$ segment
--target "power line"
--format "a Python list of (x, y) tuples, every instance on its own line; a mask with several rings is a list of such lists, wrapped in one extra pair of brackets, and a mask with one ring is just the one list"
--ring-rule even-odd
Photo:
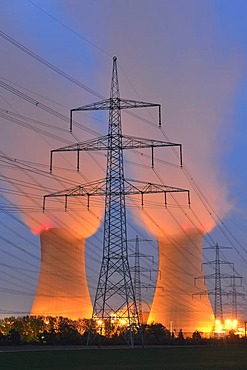
[(10, 43), (18, 48), (34, 59), (38, 61), (50, 69), (54, 71), (63, 77), (95, 96), (102, 99), (104, 96), (98, 93), (76, 79), (64, 72), (60, 69), (51, 63), (47, 61), (17, 41), (2, 31), (0, 31), (0, 36)]
[(85, 41), (89, 44), (105, 54), (110, 57), (112, 57), (112, 55), (110, 54), (105, 50), (99, 47), (77, 32), (72, 29), (64, 23), (59, 20), (59, 19), (52, 15), (43, 8), (41, 7), (31, 0), (28, 0), (29, 2), (44, 13), (49, 17), (55, 21), (60, 24), (75, 35), (77, 36), (84, 41)]

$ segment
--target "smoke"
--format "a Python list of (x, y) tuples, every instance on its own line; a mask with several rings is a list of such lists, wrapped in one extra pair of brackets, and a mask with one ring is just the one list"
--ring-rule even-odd
[[(137, 1), (115, 2), (104, 0), (95, 6), (92, 2), (81, 3), (60, 1), (60, 8), (51, 9), (73, 22), (73, 29), (88, 37), (99, 49), (84, 41), (80, 40), (51, 18), (40, 18), (40, 11), (29, 4), (26, 10), (41, 27), (31, 35), (21, 16), (12, 25), (3, 23), (5, 29), (11, 26), (13, 34), (28, 47), (66, 71), (72, 71), (74, 76), (99, 92), (108, 95), (112, 60), (106, 54), (118, 55), (120, 90), (123, 97), (162, 103), (163, 131), (123, 112), (123, 133), (167, 141), (167, 136), (172, 141), (183, 144), (184, 172), (176, 166), (167, 166), (162, 162), (179, 163), (171, 148), (155, 150), (155, 169), (148, 171), (144, 167), (150, 165), (150, 159), (145, 158), (145, 151), (140, 155), (136, 153), (126, 158), (137, 162), (138, 166), (127, 168), (125, 175), (147, 181), (155, 182), (191, 190), (191, 210), (186, 205), (186, 195), (168, 197), (168, 209), (163, 208), (164, 199), (160, 196), (146, 196), (143, 212), (138, 199), (131, 200), (131, 205), (136, 208), (137, 220), (141, 217), (152, 232), (162, 234), (164, 229), (171, 231), (179, 227), (187, 228), (193, 225), (206, 231), (211, 230), (215, 222), (203, 205), (192, 185), (199, 184), (210, 203), (222, 218), (233, 206), (228, 197), (228, 189), (224, 178), (222, 133), (230, 130), (229, 123), (233, 107), (233, 98), (242, 74), (242, 57), (240, 52), (221, 43), (217, 22), (212, 4), (193, 1)], [(104, 158), (86, 155), (81, 161), (81, 174), (75, 172), (76, 154), (57, 155), (54, 161), (54, 176), (48, 175), (50, 150), (73, 142), (85, 140), (93, 136), (76, 129), (74, 138), (67, 132), (68, 124), (25, 102), (7, 92), (2, 107), (18, 114), (20, 120), (28, 111), (28, 116), (41, 122), (51, 123), (56, 129), (45, 128), (49, 133), (61, 137), (56, 139), (40, 134), (41, 125), (32, 123), (38, 131), (33, 132), (21, 126), (5, 121), (1, 142), (3, 152), (10, 157), (32, 162), (33, 170), (21, 169), (16, 165), (4, 170), (4, 175), (19, 181), (19, 188), (14, 187), (15, 193), (8, 198), (14, 203), (17, 199), (24, 217), (31, 229), (35, 231), (42, 227), (71, 227), (82, 232), (84, 236), (91, 235), (98, 227), (102, 216), (103, 200), (91, 201), (91, 212), (87, 210), (87, 200), (69, 200), (70, 207), (65, 215), (62, 200), (49, 200), (46, 213), (42, 214), (42, 198), (44, 194), (70, 188), (78, 184), (104, 177)], [(79, 90), (51, 71), (5, 42), (6, 53), (2, 56), (3, 72), (11, 80), (50, 98), (49, 103), (40, 96), (34, 98), (68, 115), (69, 109), (96, 100), (84, 91)], [(103, 124), (95, 121), (95, 116), (81, 115), (79, 121), (98, 131), (107, 125), (105, 116), (96, 116)], [(152, 122), (157, 118), (155, 111), (150, 115), (145, 111), (136, 113)], [(43, 42), (37, 43), (36, 37), (43, 33)], [(14, 66), (14, 60), (18, 60), (18, 71)], [(62, 106), (57, 106), (52, 100), (58, 101)], [(60, 30), (59, 38), (54, 30)], [(46, 170), (46, 176), (39, 173)], [(51, 56), (51, 45), (54, 49)], [(34, 185), (31, 191), (29, 185)], [(199, 220), (194, 217), (195, 212)]]
[[(70, 228), (81, 235), (85, 237), (95, 232), (100, 223), (102, 215), (103, 199), (95, 201), (91, 199), (91, 208), (88, 209), (87, 199), (82, 199), (78, 197), (72, 199), (68, 198), (68, 203), (67, 212), (65, 212), (65, 199), (60, 197), (56, 198), (47, 198), (45, 210), (43, 214), (43, 196), (49, 194), (64, 190), (73, 188), (80, 184), (86, 183), (95, 179), (95, 176), (102, 175), (100, 167), (87, 155), (83, 158), (83, 153), (81, 156), (81, 169), (80, 173), (76, 173), (76, 154), (64, 153), (54, 155), (54, 161), (53, 174), (49, 174), (49, 162), (50, 150), (53, 148), (64, 146), (64, 142), (72, 143), (69, 134), (65, 134), (65, 127), (60, 139), (52, 140), (39, 133), (39, 127), (36, 133), (18, 126), (15, 129), (15, 137), (14, 142), (18, 137), (18, 145), (11, 143), (11, 153), (7, 156), (9, 150), (3, 143), (2, 162), (6, 163), (1, 172), (2, 179), (9, 190), (6, 196), (6, 201), (16, 205), (22, 216), (27, 224), (34, 233), (38, 233), (45, 228), (52, 228), (56, 227), (63, 228)], [(13, 126), (7, 124), (4, 128), (3, 138), (6, 138)], [(19, 120), (27, 122), (22, 116), (18, 116)], [(13, 139), (8, 144), (13, 142)]]
[[(161, 103), (163, 116), (163, 132), (145, 122), (145, 118), (154, 123), (157, 119), (157, 114), (153, 111), (148, 114), (146, 110), (133, 112), (144, 118), (140, 121), (124, 112), (123, 117), (123, 133), (167, 141), (167, 136), (171, 141), (183, 144), (184, 170), (179, 169), (178, 160), (171, 149), (160, 149), (155, 151), (156, 162), (154, 170), (147, 171), (145, 166), (150, 166), (150, 159), (145, 158), (146, 151), (142, 150), (142, 156), (136, 153), (126, 159), (139, 163), (133, 170), (130, 165), (126, 172), (126, 176), (191, 190), (191, 210), (186, 205), (187, 199), (181, 195), (168, 198), (168, 209), (163, 209), (164, 199), (160, 196), (144, 196), (144, 211), (141, 210), (139, 199), (132, 200), (131, 205), (136, 208), (137, 219), (141, 218), (153, 233), (162, 235), (165, 230), (172, 232), (179, 228), (197, 227), (208, 233), (214, 226), (215, 221), (211, 214), (211, 206), (220, 217), (224, 217), (233, 206), (233, 201), (229, 199), (225, 173), (224, 154), (228, 150), (224, 147), (225, 139), (232, 127), (230, 123), (234, 107), (234, 98), (243, 73), (243, 59), (240, 51), (221, 41), (219, 27), (212, 3), (189, 1), (155, 1), (126, 1), (123, 7), (119, 2), (103, 1), (96, 10), (95, 17), (99, 32), (97, 36), (105, 50), (113, 50), (118, 57), (120, 89), (122, 96), (139, 100)], [(206, 199), (206, 203), (198, 193), (197, 186), (201, 189)], [(104, 74), (101, 81), (106, 85), (109, 77)], [(177, 167), (161, 163), (165, 161), (177, 165)], [(100, 39), (100, 34), (105, 36)]]
[[(91, 197), (89, 210), (86, 198), (68, 198), (68, 210), (64, 212), (64, 198), (47, 198), (45, 214), (43, 211), (43, 195), (53, 193), (105, 177), (105, 157), (81, 152), (80, 159), (80, 172), (76, 173), (76, 153), (57, 153), (54, 157), (53, 175), (49, 174), (50, 151), (80, 141), (88, 140), (95, 136), (104, 122), (105, 116), (95, 116), (88, 114), (75, 113), (74, 118), (79, 124), (74, 126), (73, 136), (69, 132), (69, 109), (92, 102), (92, 96), (85, 90), (80, 89), (7, 42), (2, 39), (3, 45), (2, 73), (5, 78), (3, 82), (11, 88), (3, 90), (1, 101), (1, 112), (3, 119), (3, 123), (1, 135), (1, 177), (3, 185), (6, 190), (4, 197), (5, 201), (13, 211), (18, 212), (33, 232), (38, 234), (42, 229), (53, 228), (69, 228), (84, 237), (90, 236), (96, 231), (101, 222), (104, 203), (104, 199)], [(25, 17), (15, 17), (8, 5), (4, 8), (4, 14), (2, 14), (4, 31), (31, 50), (61, 69), (67, 72), (77, 79), (94, 88), (93, 57), (88, 47), (72, 49), (76, 45), (72, 34), (61, 25), (55, 23), (52, 19), (41, 17), (40, 10), (29, 4), (22, 4), (16, 2), (16, 15), (25, 11)], [(53, 110), (53, 114), (49, 114), (46, 110), (42, 109), (42, 104)], [(52, 4), (50, 11), (54, 10), (61, 14), (61, 9)], [(34, 32), (30, 32), (30, 22), (35, 22)], [(65, 117), (60, 120), (58, 115)]]
[[(6, 203), (12, 204), (12, 210), (21, 213), (22, 217), (33, 232), (38, 233), (45, 228), (70, 228), (85, 238), (96, 231), (101, 221), (104, 200), (100, 198), (96, 200), (92, 199), (88, 210), (87, 199), (75, 198), (68, 199), (68, 208), (66, 214), (64, 208), (64, 198), (47, 198), (46, 209), (43, 214), (43, 195), (53, 193), (67, 189), (104, 177), (102, 169), (104, 165), (104, 157), (92, 157), (88, 154), (80, 153), (80, 173), (76, 172), (76, 153), (55, 153), (54, 158), (53, 175), (49, 174), (50, 151), (78, 141), (82, 134), (84, 140), (92, 138), (92, 134), (75, 127), (73, 137), (69, 132), (69, 107), (65, 106), (59, 106), (51, 101), (47, 101), (43, 96), (47, 96), (44, 91), (42, 96), (42, 86), (39, 91), (40, 95), (36, 95), (32, 92), (25, 90), (19, 86), (7, 81), (8, 85), (14, 87), (16, 93), (21, 92), (37, 101), (36, 105), (29, 104), (15, 94), (5, 91), (1, 112), (4, 116), (1, 138), (1, 177), (3, 186), (6, 190), (4, 198)], [(41, 103), (64, 116), (64, 121), (48, 113), (39, 108)], [(35, 83), (32, 88), (35, 93), (39, 82), (39, 76), (35, 68), (30, 70), (30, 80), (34, 79)], [(83, 115), (75, 115), (75, 120), (82, 124), (84, 117), (93, 130), (92, 117)], [(49, 89), (52, 84), (48, 77), (45, 89)], [(56, 97), (58, 101), (64, 97), (60, 94)], [(20, 55), (19, 60), (27, 57)], [(4, 65), (8, 62), (4, 59)], [(30, 82), (27, 76), (27, 84)], [(56, 89), (60, 88), (58, 83)]]

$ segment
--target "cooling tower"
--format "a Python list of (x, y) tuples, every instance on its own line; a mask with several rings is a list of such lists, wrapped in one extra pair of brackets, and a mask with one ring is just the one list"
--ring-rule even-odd
[(204, 286), (203, 279), (197, 280), (195, 285), (195, 278), (203, 275), (202, 264), (202, 257), (203, 235), (194, 229), (190, 229), (185, 232), (182, 231), (168, 238), (159, 238), (158, 242), (159, 246), (159, 265), (160, 277), (158, 277), (157, 284), (149, 317), (148, 323), (155, 322), (162, 323), (167, 329), (178, 332), (181, 328), (185, 334), (190, 335), (196, 330), (206, 333), (211, 332), (213, 323), (213, 312), (208, 295), (192, 295), (194, 293), (206, 291), (206, 286)]
[(84, 258), (85, 240), (80, 237), (76, 236), (66, 229), (53, 228), (46, 231), (42, 231), (40, 235), (41, 247), (41, 264), (38, 285), (30, 315), (53, 316), (64, 316), (75, 320), (79, 318), (90, 318), (92, 314), (92, 306), (87, 284)]

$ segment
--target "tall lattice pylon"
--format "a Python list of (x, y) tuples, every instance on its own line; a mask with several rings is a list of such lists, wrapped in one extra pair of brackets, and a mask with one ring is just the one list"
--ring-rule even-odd
[(117, 58), (114, 56), (110, 94), (110, 98), (91, 104), (72, 109), (70, 116), (70, 131), (73, 124), (72, 113), (76, 111), (109, 110), (109, 119), (108, 134), (98, 138), (56, 149), (51, 151), (50, 172), (52, 172), (54, 152), (77, 151), (77, 168), (79, 172), (79, 151), (86, 151), (107, 150), (107, 161), (106, 178), (100, 180), (77, 186), (73, 188), (50, 194), (44, 196), (43, 210), (45, 207), (46, 197), (65, 197), (65, 210), (68, 206), (68, 197), (84, 196), (88, 197), (88, 209), (90, 206), (89, 201), (91, 196), (105, 196), (104, 234), (103, 239), (103, 255), (93, 308), (92, 320), (99, 324), (99, 332), (104, 335), (106, 324), (114, 322), (125, 323), (129, 333), (128, 343), (132, 346), (134, 345), (133, 327), (139, 325), (138, 318), (138, 313), (128, 259), (125, 196), (130, 195), (139, 195), (141, 199), (141, 206), (144, 206), (143, 196), (147, 193), (164, 193), (164, 205), (167, 206), (167, 193), (176, 192), (187, 192), (189, 204), (190, 202), (188, 190), (164, 185), (126, 179), (124, 173), (123, 149), (151, 148), (151, 165), (154, 166), (154, 147), (168, 147), (177, 146), (180, 151), (180, 162), (182, 166), (182, 159), (181, 144), (130, 136), (122, 135), (121, 114), (122, 109), (158, 107), (159, 113), (159, 126), (161, 126), (161, 108), (160, 104), (136, 101), (120, 98), (117, 68)]

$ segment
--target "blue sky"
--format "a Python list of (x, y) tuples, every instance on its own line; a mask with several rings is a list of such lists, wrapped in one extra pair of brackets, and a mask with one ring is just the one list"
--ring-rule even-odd
[[(198, 1), (186, 0), (124, 1), (98, 0), (81, 2), (77, 0), (43, 1), (2, 0), (1, 5), (1, 23), (2, 31), (41, 57), (101, 95), (107, 96), (109, 92), (112, 56), (118, 55), (120, 86), (123, 97), (162, 103), (164, 133), (172, 140), (183, 144), (185, 166), (219, 217), (219, 224), (226, 227), (234, 237), (227, 238), (220, 228), (214, 227), (210, 235), (213, 240), (223, 245), (233, 244), (232, 252), (224, 252), (224, 256), (235, 263), (235, 270), (246, 280), (246, 241), (247, 199), (245, 189), (247, 175), (245, 154), (247, 106), (247, 77), (246, 68), (247, 46), (247, 5), (245, 1)], [(32, 58), (1, 37), (1, 73), (4, 81), (67, 116), (68, 109), (99, 100), (94, 95), (72, 83)], [(39, 164), (40, 171), (49, 163), (49, 150), (65, 145), (63, 140), (48, 138), (19, 126), (1, 117), (1, 150), (10, 157)], [(50, 128), (46, 129), (70, 142), (86, 140), (94, 136), (80, 129), (75, 129), (75, 137), (66, 132), (66, 124), (2, 89), (1, 108), (59, 127), (65, 132)], [(123, 114), (124, 133), (166, 140), (160, 131), (151, 125)], [(29, 297), (12, 294), (6, 294), (0, 291), (0, 310), (28, 312), (32, 301), (32, 293)], [(175, 168), (163, 164), (157, 168), (163, 181), (172, 186), (191, 186)], [(77, 117), (80, 123), (102, 134), (106, 134), (108, 118), (100, 114)], [(134, 169), (128, 163), (126, 172), (144, 180), (158, 181), (156, 174), (143, 170), (144, 160), (134, 153), (127, 158), (140, 164)], [(192, 208), (198, 215), (206, 230), (214, 226), (214, 222), (192, 190)], [(18, 217), (30, 222), (29, 209), (35, 220), (41, 212), (37, 202), (35, 206), (24, 205), (23, 195), (6, 195), (16, 206), (21, 205), (27, 214)], [(2, 223), (11, 225), (39, 246), (38, 238), (2, 211), (1, 217)], [(92, 165), (89, 159), (84, 168), (87, 179), (104, 178), (102, 167), (94, 165), (95, 171), (91, 171)], [(148, 237), (155, 233), (153, 225), (140, 229), (140, 221), (136, 221), (135, 228), (128, 231), (132, 238), (138, 231)], [(157, 218), (161, 228), (173, 228), (169, 218), (165, 217), (165, 223), (161, 222), (163, 211), (149, 209), (150, 215)], [(33, 247), (8, 230), (8, 240), (32, 251)], [(43, 178), (32, 175), (45, 189), (40, 188), (39, 197), (43, 191), (56, 188), (56, 182), (43, 183)], [(157, 152), (157, 156), (170, 162), (178, 164), (173, 154)], [(2, 252), (1, 259), (4, 263), (25, 268)], [(152, 122), (156, 121), (155, 113), (140, 112), (140, 116)], [(13, 274), (12, 283), (1, 282), (3, 288), (13, 289), (17, 276)], [(13, 173), (2, 164), (1, 174), (10, 178)], [(98, 232), (91, 240), (93, 246), (99, 242), (102, 233)], [(2, 248), (10, 248), (21, 257), (23, 253), (3, 242)], [(155, 236), (151, 236), (154, 240), (151, 250), (157, 256)], [(140, 213), (132, 211), (132, 220), (140, 219)], [(188, 226), (184, 216), (180, 220), (181, 227)], [(93, 287), (97, 278), (92, 276), (89, 284)], [(38, 271), (33, 272), (33, 282), (37, 281)], [(102, 218), (102, 204), (96, 216)], [(247, 307), (243, 304), (241, 309), (244, 316)], [(2, 199), (0, 204), (8, 205), (8, 201)], [(70, 172), (64, 171), (63, 176), (70, 176)], [(2, 234), (6, 233), (6, 227), (2, 226)], [(3, 186), (11, 186), (9, 180)], [(82, 180), (75, 176), (72, 181)], [(145, 250), (150, 254), (149, 245)], [(40, 256), (37, 248), (35, 254)], [(207, 255), (209, 259), (215, 256)]]

